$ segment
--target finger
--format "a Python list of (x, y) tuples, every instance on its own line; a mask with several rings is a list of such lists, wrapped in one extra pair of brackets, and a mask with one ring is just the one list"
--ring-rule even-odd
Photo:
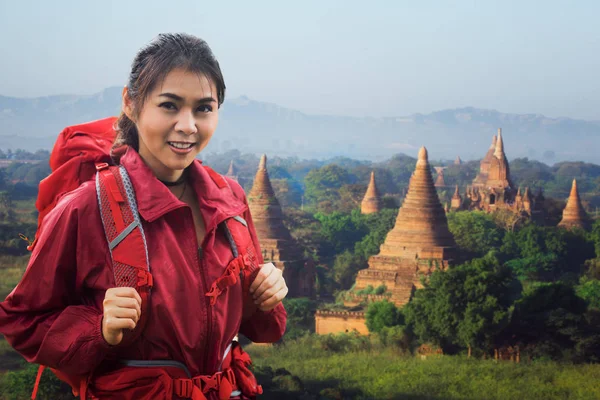
[(250, 286), (249, 292), (253, 294), (257, 289), (272, 272), (273, 272), (274, 266), (272, 263), (267, 263), (269, 264), (264, 264), (260, 269), (256, 277)]
[(287, 295), (288, 291), (287, 287), (286, 287), (277, 292), (276, 294), (265, 301), (258, 307), (261, 311), (269, 311), (276, 307), (285, 297)]
[(135, 298), (141, 306), (142, 300), (138, 292), (135, 288), (127, 287), (117, 287), (115, 288), (111, 288), (106, 291), (105, 297), (120, 297)]
[(252, 297), (256, 300), (260, 298), (267, 290), (274, 286), (276, 282), (280, 280), (281, 276), (277, 271), (273, 271), (260, 285), (256, 290)]
[(104, 307), (115, 307), (119, 308), (132, 309), (136, 311), (138, 318), (141, 314), (141, 309), (140, 305), (135, 298), (125, 297), (112, 297), (104, 300)]
[(274, 280), (274, 281), (269, 288), (268, 286), (265, 291), (259, 296), (255, 299), (255, 304), (259, 304), (261, 303), (272, 296), (276, 293), (280, 291), (285, 285), (285, 284), (282, 277), (278, 277), (280, 278)]
[(137, 324), (133, 319), (129, 318), (121, 318), (109, 317), (106, 321), (106, 326), (108, 330), (114, 331), (120, 329), (127, 329), (134, 330)]
[(109, 318), (127, 318), (131, 319), (137, 324), (139, 317), (137, 313), (137, 310), (128, 308), (115, 308), (110, 310), (109, 309), (108, 314)]

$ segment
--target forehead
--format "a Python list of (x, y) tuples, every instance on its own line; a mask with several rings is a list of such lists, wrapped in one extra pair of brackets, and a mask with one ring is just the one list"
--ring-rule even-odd
[(216, 99), (216, 86), (212, 80), (207, 75), (200, 73), (178, 68), (171, 71), (165, 76), (161, 83), (154, 88), (153, 95), (159, 95), (162, 93), (172, 93), (184, 98), (199, 98), (212, 97)]

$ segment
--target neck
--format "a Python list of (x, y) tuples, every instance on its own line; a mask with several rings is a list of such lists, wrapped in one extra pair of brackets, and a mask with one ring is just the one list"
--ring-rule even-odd
[(185, 182), (186, 178), (185, 169), (184, 171), (177, 180), (173, 181), (163, 180), (159, 178), (158, 178), (160, 182), (169, 187), (177, 186), (181, 185)]
[(167, 167), (163, 164), (142, 146), (141, 145), (138, 153), (144, 162), (152, 171), (158, 180), (168, 186), (172, 184), (176, 185), (184, 182), (179, 180), (184, 179), (184, 173), (185, 169), (179, 170), (174, 170)]

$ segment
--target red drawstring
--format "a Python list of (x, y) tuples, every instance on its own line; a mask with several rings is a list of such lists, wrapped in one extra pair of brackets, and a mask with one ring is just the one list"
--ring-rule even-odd
[(246, 254), (239, 256), (230, 262), (227, 267), (222, 276), (217, 279), (211, 286), (210, 290), (205, 295), (209, 297), (211, 306), (215, 304), (219, 295), (229, 287), (237, 283), (237, 278), (240, 272), (246, 269), (246, 267), (250, 265), (250, 257)]
[(37, 399), (36, 398), (39, 385), (42, 374), (46, 366), (40, 365), (38, 369), (38, 371), (31, 398), (33, 400)]

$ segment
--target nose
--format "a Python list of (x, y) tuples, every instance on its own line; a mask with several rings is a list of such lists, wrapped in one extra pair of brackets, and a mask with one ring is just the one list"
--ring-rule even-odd
[(175, 128), (176, 131), (181, 132), (187, 135), (191, 135), (198, 132), (196, 125), (196, 119), (191, 111), (183, 111), (179, 114)]

